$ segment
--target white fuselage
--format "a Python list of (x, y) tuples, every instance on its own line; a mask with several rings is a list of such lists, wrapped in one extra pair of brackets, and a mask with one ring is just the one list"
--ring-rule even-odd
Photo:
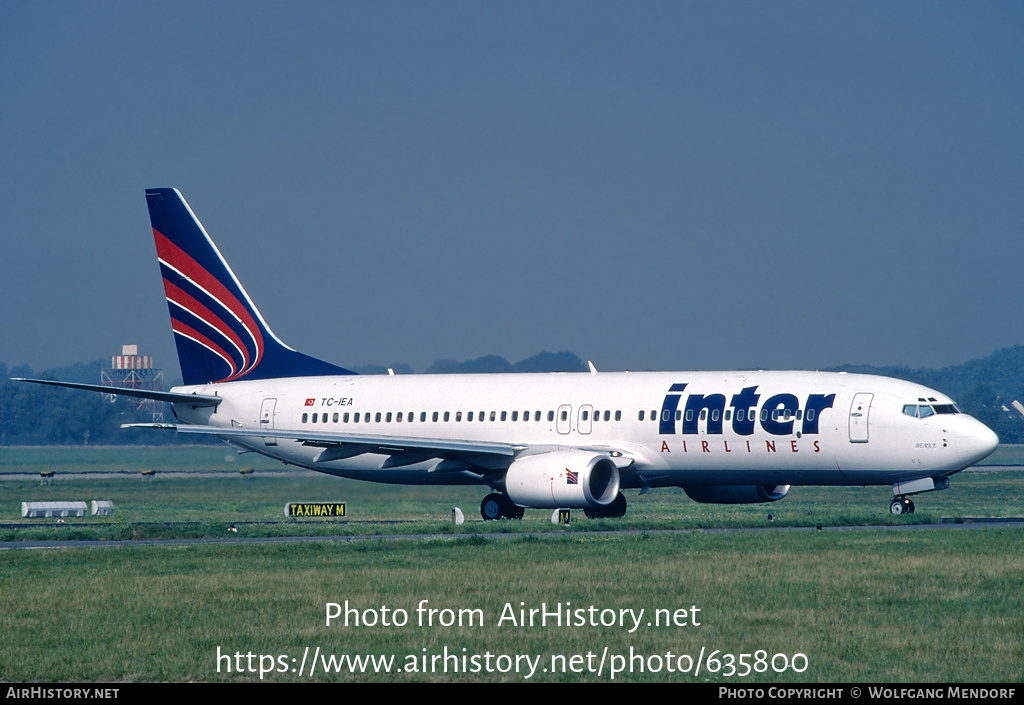
[(944, 477), (968, 467), (992, 452), (999, 441), (989, 428), (955, 408), (948, 397), (921, 385), (889, 378), (843, 373), (753, 371), (749, 372), (659, 372), (309, 377), (235, 382), (176, 388), (176, 392), (221, 396), (225, 400), (215, 409), (174, 404), (175, 414), (184, 423), (253, 430), (253, 436), (230, 437), (232, 444), (321, 472), (371, 481), (416, 484), (492, 483), (512, 459), (476, 454), (409, 454), (399, 463), (387, 452), (344, 453), (328, 445), (259, 436), (260, 429), (306, 433), (318, 431), (362, 437), (504, 443), (528, 454), (561, 447), (613, 452), (621, 471), (622, 487), (693, 485), (869, 485)]

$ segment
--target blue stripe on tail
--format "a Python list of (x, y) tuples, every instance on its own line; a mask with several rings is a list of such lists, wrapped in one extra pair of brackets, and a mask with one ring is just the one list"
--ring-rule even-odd
[(176, 189), (147, 189), (146, 194), (183, 380), (186, 385), (269, 378), (356, 374), (351, 371), (300, 353), (288, 347), (273, 334), (199, 221)]

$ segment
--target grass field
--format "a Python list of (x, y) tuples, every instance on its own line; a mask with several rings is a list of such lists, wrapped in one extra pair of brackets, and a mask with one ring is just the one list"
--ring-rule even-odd
[[(917, 514), (896, 518), (888, 515), (888, 488), (795, 488), (784, 501), (766, 505), (724, 506), (695, 504), (677, 490), (656, 490), (642, 497), (629, 492), (630, 512), (618, 522), (575, 519), (569, 528), (551, 525), (549, 512), (528, 511), (523, 521), (482, 522), (477, 517), (482, 488), (411, 488), (374, 485), (297, 472), (239, 475), (223, 449), (153, 449), (148, 461), (158, 468), (202, 467), (218, 475), (156, 478), (59, 476), (46, 488), (30, 468), (25, 479), (0, 481), (0, 522), (20, 526), (2, 531), (2, 539), (226, 535), (229, 523), (238, 523), (238, 535), (454, 533), (450, 538), (281, 544), (151, 545), (0, 552), (0, 681), (260, 681), (290, 681), (540, 681), (609, 682), (613, 665), (617, 682), (1004, 682), (1024, 679), (1024, 530), (987, 528), (843, 531), (830, 526), (938, 522), (946, 518), (1024, 516), (1024, 472), (974, 470), (954, 476), (951, 489), (917, 497)], [(117, 513), (103, 520), (20, 520), (21, 500), (113, 499)], [(594, 606), (598, 624), (565, 625), (525, 626), (499, 621), (507, 603), (514, 612), (569, 604), (577, 610)], [(347, 501), (350, 520), (334, 523), (284, 520), (285, 501), (313, 499)], [(321, 656), (372, 655), (393, 659), (388, 674), (362, 668), (307, 674), (317, 647)], [(347, 602), (365, 618), (405, 609), (410, 622), (403, 626), (344, 626), (342, 618), (325, 625), (326, 604)], [(416, 609), (422, 600), (438, 610), (475, 610), (483, 624), (448, 625), (418, 626)], [(645, 611), (638, 628), (600, 623), (600, 617)], [(685, 626), (647, 626), (657, 608), (688, 619)], [(718, 533), (699, 529), (767, 526), (769, 531)], [(468, 523), (452, 527), (450, 507), (462, 506)], [(54, 450), (45, 462), (81, 468)], [(89, 466), (134, 462), (113, 454)], [(778, 666), (795, 657), (798, 670), (773, 671)], [(20, 467), (32, 468), (31, 458), (7, 456)], [(598, 532), (612, 527), (634, 529), (629, 535)], [(821, 523), (825, 530), (786, 531)], [(688, 533), (657, 533), (670, 528), (697, 529)], [(191, 464), (173, 453), (197, 453)], [(187, 522), (183, 525), (153, 526), (146, 522)]]
[[(0, 524), (16, 524), (17, 528), (0, 528), (0, 540), (60, 538), (149, 538), (222, 536), (233, 522), (242, 535), (376, 534), (449, 532), (566, 531), (550, 523), (551, 511), (529, 510), (523, 522), (481, 522), (478, 505), (486, 490), (482, 487), (414, 487), (382, 485), (352, 481), (272, 464), (244, 477), (236, 469), (255, 464), (226, 463), (224, 449), (146, 448), (145, 468), (161, 468), (150, 483), (133, 474), (106, 476), (57, 472), (53, 485), (41, 486), (37, 472), (23, 471), (24, 479), (0, 481)], [(630, 510), (622, 520), (588, 520), (576, 511), (571, 531), (618, 529), (650, 530), (682, 528), (758, 527), (777, 526), (851, 525), (933, 523), (948, 519), (1024, 516), (1024, 470), (988, 470), (981, 468), (957, 474), (948, 490), (918, 496), (916, 514), (893, 518), (888, 512), (890, 492), (887, 487), (796, 487), (779, 503), (747, 505), (706, 505), (693, 502), (679, 489), (658, 489), (640, 497), (636, 491), (626, 492)], [(112, 517), (71, 519), (59, 527), (53, 519), (21, 519), (21, 501), (89, 500), (113, 500), (116, 512)], [(287, 501), (346, 501), (348, 521), (285, 520), (284, 511)], [(83, 463), (86, 468), (130, 463), (105, 457), (113, 450), (100, 449), (101, 462)], [(451, 508), (461, 507), (468, 521), (462, 528), (451, 526)], [(51, 453), (66, 468), (76, 467), (62, 456), (64, 448)], [(16, 467), (33, 467), (24, 458), (14, 457)], [(187, 474), (170, 476), (167, 471), (188, 469)], [(189, 525), (163, 526), (152, 523), (185, 522)], [(70, 455), (84, 455), (80, 449), (68, 449)]]
[(159, 473), (172, 472), (236, 472), (240, 469), (247, 468), (280, 470), (285, 467), (282, 463), (266, 457), (250, 453), (240, 455), (224, 444), (196, 446), (114, 446), (94, 447), (72, 446), (40, 447), (0, 447), (0, 474), (19, 473), (36, 476), (43, 470), (59, 473), (123, 473), (136, 476), (146, 469)]
[[(586, 535), (538, 538), (370, 541), (317, 544), (143, 547), (7, 553), (0, 567), (0, 680), (259, 681), (261, 663), (267, 681), (607, 681), (614, 656), (632, 656), (633, 671), (615, 674), (620, 682), (901, 682), (1018, 681), (1022, 678), (1024, 619), (1024, 534), (1019, 530), (703, 533), (614, 537)], [(628, 633), (634, 622), (591, 626), (497, 624), (508, 602), (514, 611), (568, 603), (577, 608), (646, 610), (641, 627)], [(426, 673), (409, 671), (409, 663), (445, 652), (462, 656), (529, 654), (542, 664), (529, 680), (526, 671), (492, 672), (455, 672), (436, 660)], [(338, 672), (297, 675), (305, 648), (332, 655), (391, 655), (402, 673)], [(326, 603), (347, 603), (361, 613), (406, 610), (406, 626), (345, 627), (343, 619), (326, 626)], [(423, 599), (436, 609), (478, 609), (481, 623), (445, 626), (420, 627), (415, 610)], [(728, 676), (727, 653), (746, 657), (752, 670), (762, 649), (779, 666), (803, 653), (800, 670)], [(589, 652), (593, 668), (605, 653), (605, 672), (549, 672), (553, 658), (579, 656), (578, 667), (585, 670)], [(685, 626), (646, 626), (656, 609), (686, 610)], [(684, 655), (696, 660), (702, 648), (722, 660), (716, 672), (695, 673)], [(252, 661), (217, 660), (218, 648), (223, 655), (266, 655)]]
[(979, 464), (981, 466), (1024, 466), (1024, 446), (1018, 445), (1000, 445), (995, 452)]

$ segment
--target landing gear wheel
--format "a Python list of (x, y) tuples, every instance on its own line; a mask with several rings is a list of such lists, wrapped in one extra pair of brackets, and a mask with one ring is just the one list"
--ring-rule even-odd
[(898, 496), (893, 499), (890, 505), (890, 511), (892, 515), (910, 514), (914, 512), (914, 503), (905, 496)]
[(620, 518), (625, 515), (627, 508), (627, 503), (623, 494), (619, 492), (616, 497), (610, 504), (598, 507), (589, 508), (585, 508), (584, 512), (587, 517), (591, 519), (602, 518)]
[(524, 515), (524, 508), (520, 507), (515, 504), (505, 495), (497, 493), (493, 493), (486, 496), (481, 504), (481, 515), (484, 520), (507, 519), (522, 519)]
[(481, 506), (481, 515), (484, 520), (495, 520), (501, 518), (502, 514), (502, 495), (495, 493), (487, 495), (482, 501)]

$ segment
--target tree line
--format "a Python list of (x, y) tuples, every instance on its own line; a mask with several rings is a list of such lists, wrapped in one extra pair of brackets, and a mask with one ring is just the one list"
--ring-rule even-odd
[[(152, 412), (148, 409), (140, 411), (138, 401), (121, 396), (112, 400), (106, 395), (51, 386), (14, 382), (9, 377), (35, 378), (98, 384), (104, 364), (102, 360), (36, 373), (26, 364), (9, 369), (0, 362), (0, 446), (21, 445), (123, 445), (136, 444), (155, 445), (181, 443), (176, 434), (139, 431), (120, 428), (121, 423), (152, 422)], [(174, 419), (168, 406), (159, 403), (157, 408), (165, 413), (165, 420)]]

